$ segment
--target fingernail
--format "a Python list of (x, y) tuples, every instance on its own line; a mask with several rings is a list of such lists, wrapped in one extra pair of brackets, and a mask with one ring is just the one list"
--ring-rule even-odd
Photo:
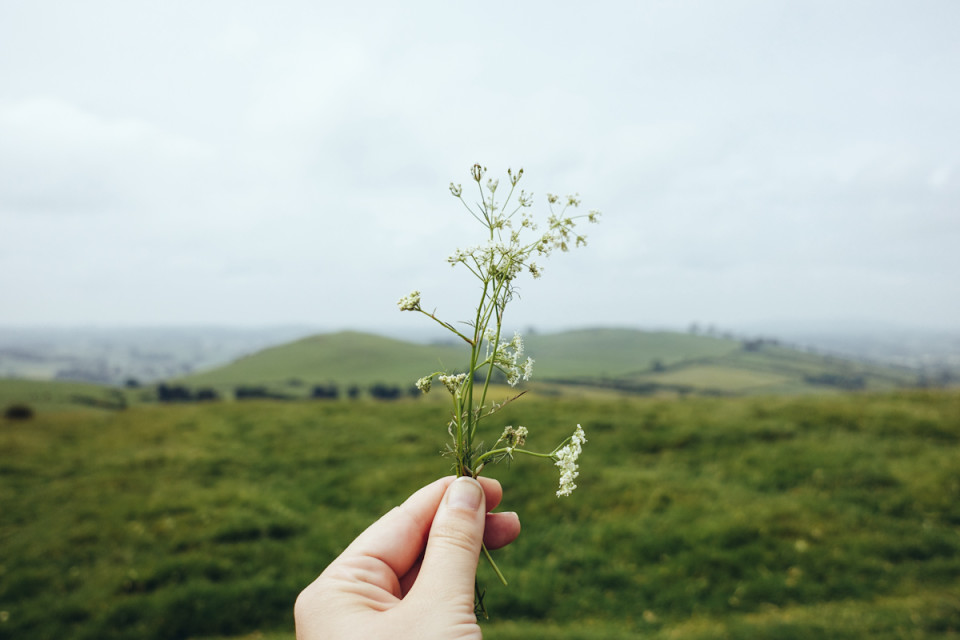
[(450, 487), (447, 497), (448, 503), (451, 507), (461, 509), (472, 511), (476, 511), (480, 506), (483, 496), (483, 489), (477, 481), (471, 478), (465, 477), (461, 477), (456, 479)]

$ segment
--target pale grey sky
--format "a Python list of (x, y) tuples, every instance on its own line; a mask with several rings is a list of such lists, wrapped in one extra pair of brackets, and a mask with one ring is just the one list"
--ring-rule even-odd
[(960, 37), (960, 2), (800, 1), (526, 2), (70, 2), (5, 0), (0, 12), (0, 325), (310, 324), (328, 328), (416, 325), (394, 302), (415, 287), (450, 320), (468, 317), (473, 300), (473, 282), (444, 263), (454, 248), (478, 243), (475, 227), (446, 189), (449, 181), (466, 182), (468, 167), (477, 160), (498, 174), (523, 165), (528, 191), (580, 192), (585, 207), (605, 212), (586, 249), (550, 259), (543, 280), (525, 283), (510, 320), (520, 326), (632, 325), (684, 327), (693, 320), (725, 326), (860, 320), (923, 327), (960, 327)]

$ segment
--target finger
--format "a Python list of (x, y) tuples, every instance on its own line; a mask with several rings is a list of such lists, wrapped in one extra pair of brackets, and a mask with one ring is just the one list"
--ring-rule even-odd
[(371, 525), (353, 541), (341, 555), (328, 567), (327, 571), (343, 566), (355, 565), (358, 560), (374, 559), (382, 563), (384, 571), (397, 576), (403, 576), (418, 558), (424, 546), (434, 514), (451, 479), (443, 478), (422, 488), (409, 497), (403, 504), (393, 509)]
[(503, 493), (500, 482), (492, 478), (481, 477), (477, 478), (484, 489), (486, 500), (486, 507), (487, 511), (491, 511), (499, 506)]
[(474, 583), (485, 523), (485, 492), (474, 478), (460, 478), (451, 483), (435, 515), (417, 580), (410, 593), (431, 601), (442, 599), (455, 606), (473, 608)]
[(486, 547), (491, 550), (501, 548), (513, 542), (518, 536), (521, 530), (520, 522), (516, 513), (508, 512), (502, 513), (487, 513), (486, 518), (483, 540)]
[[(484, 543), (489, 550), (499, 549), (513, 542), (520, 533), (521, 527), (517, 514), (510, 512), (505, 513), (487, 513), (484, 531)], [(418, 576), (422, 559), (422, 555), (413, 565), (406, 574), (401, 577), (399, 582), (402, 595), (408, 593)]]
[[(422, 488), (410, 496), (404, 503), (387, 513), (357, 537), (331, 566), (361, 557), (378, 559), (398, 577), (406, 575), (423, 552), (434, 517), (448, 487), (455, 479), (454, 475), (440, 479)], [(497, 505), (502, 497), (502, 487), (497, 480), (481, 477), (480, 481), (491, 504)]]

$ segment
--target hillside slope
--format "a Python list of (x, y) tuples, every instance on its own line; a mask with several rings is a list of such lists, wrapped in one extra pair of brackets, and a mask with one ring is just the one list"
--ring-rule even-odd
[[(773, 343), (741, 342), (736, 340), (667, 332), (649, 332), (627, 329), (589, 329), (546, 335), (534, 335), (526, 337), (527, 354), (535, 358), (533, 389), (557, 391), (574, 387), (611, 389), (635, 393), (672, 392), (722, 394), (797, 393), (845, 390), (878, 390), (912, 385), (916, 377), (911, 371), (871, 365), (790, 349)], [(262, 351), (223, 367), (184, 378), (181, 382), (193, 386), (210, 386), (224, 389), (238, 385), (266, 385), (274, 388), (334, 383), (342, 387), (351, 385), (366, 386), (380, 382), (409, 388), (418, 377), (440, 370), (461, 371), (467, 356), (465, 345), (424, 345), (352, 331), (315, 336)]]
[(192, 385), (221, 387), (242, 384), (285, 385), (296, 380), (306, 384), (335, 382), (341, 385), (383, 383), (412, 385), (418, 377), (446, 367), (453, 369), (464, 366), (465, 350), (452, 346), (422, 345), (364, 333), (346, 331), (330, 334), (322, 334), (264, 350), (238, 360), (228, 365), (184, 378), (183, 382)]

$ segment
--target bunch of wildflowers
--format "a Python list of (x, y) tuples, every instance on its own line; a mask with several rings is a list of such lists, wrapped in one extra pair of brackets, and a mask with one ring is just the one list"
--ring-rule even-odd
[[(424, 393), (430, 392), (434, 378), (447, 389), (452, 400), (452, 416), (448, 426), (451, 442), (448, 449), (457, 476), (478, 476), (488, 464), (494, 464), (521, 454), (553, 460), (561, 472), (557, 496), (568, 496), (576, 487), (574, 481), (578, 475), (577, 460), (587, 439), (579, 424), (574, 433), (547, 454), (523, 448), (529, 433), (525, 426), (507, 426), (492, 446), (485, 446), (478, 433), (478, 426), (508, 403), (520, 397), (521, 393), (500, 404), (486, 402), (495, 371), (501, 372), (512, 387), (531, 378), (535, 360), (525, 356), (523, 338), (516, 332), (509, 341), (502, 336), (504, 311), (514, 296), (516, 279), (525, 271), (536, 279), (542, 277), (543, 269), (538, 262), (557, 250), (564, 252), (586, 245), (586, 237), (575, 230), (578, 221), (598, 222), (600, 214), (596, 210), (580, 215), (571, 215), (581, 204), (579, 195), (559, 196), (547, 193), (548, 215), (542, 232), (529, 211), (533, 203), (532, 194), (516, 190), (524, 171), (507, 170), (509, 186), (504, 201), (498, 201), (499, 181), (491, 178), (484, 181), (487, 169), (475, 163), (469, 173), (478, 190), (477, 200), (471, 205), (464, 197), (462, 185), (450, 183), (450, 192), (485, 229), (483, 242), (466, 249), (457, 249), (447, 260), (452, 266), (465, 268), (479, 281), (480, 297), (472, 319), (465, 325), (470, 328), (463, 331), (422, 308), (420, 291), (414, 291), (398, 301), (399, 310), (423, 313), (463, 340), (470, 347), (469, 364), (462, 372), (435, 371), (417, 380), (416, 387)], [(484, 546), (483, 552), (501, 581), (506, 581)], [(477, 587), (477, 610), (483, 613), (482, 591)]]

